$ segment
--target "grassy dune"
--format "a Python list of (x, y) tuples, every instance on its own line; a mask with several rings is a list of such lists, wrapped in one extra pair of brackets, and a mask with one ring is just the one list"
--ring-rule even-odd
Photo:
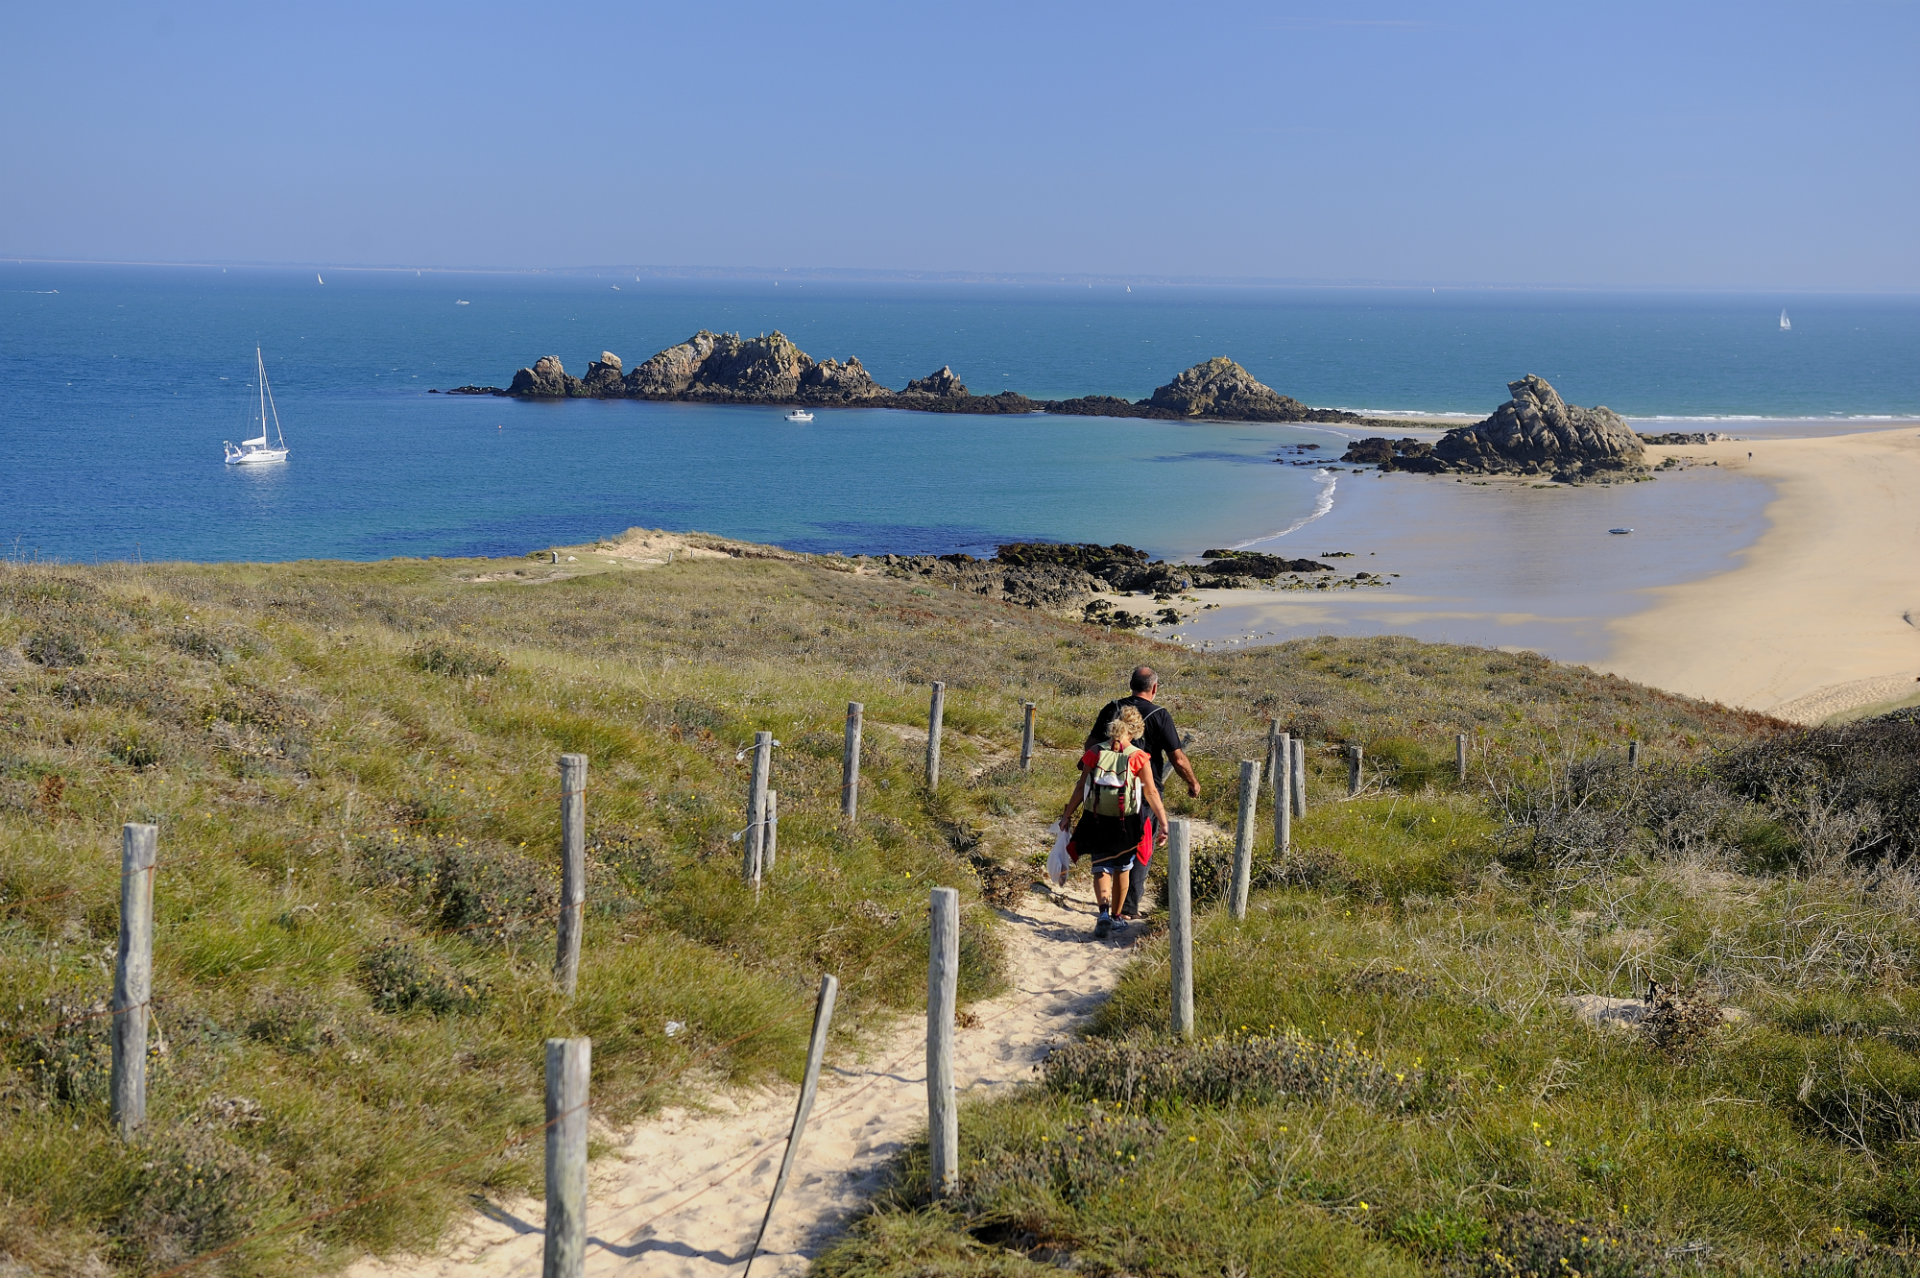
[[(1709, 1239), (1711, 1262), (1811, 1248), (1834, 1224), (1888, 1241), (1913, 1202), (1911, 1134), (1834, 1117), (1906, 1084), (1912, 1042), (1827, 1025), (1889, 1026), (1908, 1013), (1915, 921), (1843, 855), (1807, 869), (1790, 812), (1747, 840), (1776, 858), (1649, 844), (1585, 871), (1518, 853), (1512, 806), (1570, 759), (1642, 738), (1656, 758), (1693, 759), (1746, 742), (1759, 721), (1528, 657), (1390, 640), (1316, 641), (1210, 657), (819, 561), (687, 560), (663, 568), (524, 582), (471, 580), (503, 568), (482, 562), (0, 568), (0, 1187), (0, 1252), (33, 1272), (160, 1271), (224, 1247), (194, 1272), (310, 1272), (362, 1250), (429, 1246), (471, 1192), (537, 1183), (541, 1039), (562, 1032), (595, 1038), (595, 1109), (615, 1123), (722, 1084), (797, 1074), (817, 974), (842, 978), (841, 1048), (923, 996), (925, 887), (962, 888), (964, 996), (1003, 982), (988, 897), (1031, 883), (1040, 825), (1066, 795), (1078, 735), (1136, 661), (1159, 665), (1207, 791), (1172, 807), (1230, 826), (1238, 758), (1259, 756), (1270, 716), (1311, 738), (1314, 800), (1297, 857), (1270, 866), (1246, 927), (1208, 915), (1201, 930), (1201, 1025), (1255, 1060), (1353, 1045), (1421, 1080), (1411, 1095), (1262, 1092), (1128, 1106), (1131, 1171), (1046, 1161), (1095, 1114), (1100, 1062), (1076, 1084), (965, 1113), (965, 1154), (983, 1169), (959, 1206), (926, 1209), (909, 1159), (895, 1195), (826, 1261), (830, 1273), (1019, 1271), (1054, 1251), (1133, 1271), (1430, 1270), (1446, 1255), (1487, 1255), (1522, 1212), (1573, 1213), (1640, 1238)], [(106, 1117), (107, 1004), (117, 917), (119, 824), (160, 824), (151, 1131), (122, 1147)], [(1724, 977), (1750, 1018), (1678, 1053), (1594, 1034), (1557, 1001), (1568, 990), (1620, 992), (1648, 973)], [(589, 754), (590, 900), (579, 997), (551, 992), (558, 753)], [(758, 729), (775, 733), (781, 860), (757, 902), (737, 873), (747, 767), (737, 753)], [(1095, 1034), (1145, 1051), (1165, 1019), (1164, 951), (1150, 942)], [(840, 730), (847, 700), (867, 705), (862, 823), (838, 822)], [(932, 679), (948, 684), (944, 788), (925, 793), (915, 729)], [(1043, 754), (1030, 776), (1013, 767), (1022, 700), (1038, 701)], [(1343, 741), (1366, 744), (1374, 797), (1344, 804)], [(1476, 783), (1459, 790), (1450, 779), (1452, 733), (1475, 734)], [(1827, 910), (1842, 911), (1844, 939), (1820, 940)]]

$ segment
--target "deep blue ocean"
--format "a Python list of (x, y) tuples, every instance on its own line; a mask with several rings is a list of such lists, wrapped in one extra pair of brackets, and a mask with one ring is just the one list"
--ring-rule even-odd
[[(210, 559), (512, 554), (644, 526), (696, 529), (813, 550), (979, 552), (1013, 538), (1125, 541), (1168, 555), (1266, 538), (1312, 517), (1328, 486), (1312, 469), (1271, 464), (1280, 446), (1317, 441), (1334, 456), (1341, 441), (1320, 429), (1051, 418), (966, 418), (869, 410), (821, 410), (811, 426), (788, 426), (779, 410), (610, 402), (531, 403), (427, 394), (467, 382), (504, 385), (516, 368), (553, 353), (577, 374), (604, 348), (634, 363), (700, 329), (785, 332), (817, 358), (859, 356), (877, 379), (894, 387), (949, 363), (977, 394), (1012, 388), (1040, 398), (1102, 393), (1139, 397), (1198, 359), (1229, 354), (1274, 388), (1320, 407), (1481, 416), (1505, 398), (1504, 383), (1530, 371), (1549, 378), (1571, 402), (1607, 405), (1634, 418), (1727, 418), (1721, 429), (1767, 431), (1771, 419), (1920, 417), (1920, 299), (1843, 296), (1636, 295), (1570, 292), (1283, 289), (645, 281), (615, 274), (512, 275), (292, 270), (0, 264), (0, 549), (20, 559)], [(225, 468), (220, 443), (246, 433), (256, 343), (263, 348), (292, 458), (281, 467)]]

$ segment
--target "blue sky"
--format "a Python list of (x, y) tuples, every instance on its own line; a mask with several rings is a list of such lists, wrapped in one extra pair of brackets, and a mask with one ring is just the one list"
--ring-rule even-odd
[(3, 1), (8, 70), (0, 79), (0, 256), (510, 267), (625, 263), (1606, 286), (1920, 290), (1920, 6), (1910, 2), (1506, 4), (875, 4), (54, 6)]

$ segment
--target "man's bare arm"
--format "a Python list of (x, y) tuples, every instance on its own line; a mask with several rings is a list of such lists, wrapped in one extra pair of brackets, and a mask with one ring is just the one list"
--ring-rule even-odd
[(1189, 759), (1183, 749), (1175, 749), (1171, 757), (1171, 766), (1186, 784), (1190, 797), (1197, 799), (1200, 795), (1200, 787)]

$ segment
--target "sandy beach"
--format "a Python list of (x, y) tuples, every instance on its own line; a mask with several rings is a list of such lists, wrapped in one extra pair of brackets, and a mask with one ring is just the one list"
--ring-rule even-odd
[[(1286, 538), (1258, 547), (1280, 553), (1350, 552), (1354, 558), (1334, 560), (1344, 578), (1359, 570), (1382, 574), (1388, 585), (1357, 589), (1201, 592), (1200, 603), (1216, 605), (1170, 631), (1182, 642), (1215, 648), (1274, 642), (1317, 634), (1407, 634), (1431, 640), (1531, 649), (1673, 691), (1808, 722), (1902, 703), (1920, 692), (1920, 483), (1920, 422), (1836, 435), (1813, 424), (1805, 434), (1650, 448), (1650, 461), (1675, 457), (1684, 468), (1662, 472), (1653, 483), (1567, 488), (1507, 480), (1475, 484), (1342, 469), (1334, 512)], [(1631, 536), (1608, 535), (1612, 527), (1631, 527)]]
[[(1810, 723), (1861, 708), (1910, 702), (1920, 690), (1920, 440), (1920, 429), (1909, 427), (1822, 438), (1768, 439), (1710, 446), (1724, 469), (1765, 479), (1773, 488), (1766, 531), (1742, 556), (1738, 568), (1700, 581), (1654, 589), (1654, 606), (1612, 623), (1613, 650), (1597, 667), (1657, 686)], [(1700, 453), (1698, 448), (1661, 448), (1656, 453)]]

